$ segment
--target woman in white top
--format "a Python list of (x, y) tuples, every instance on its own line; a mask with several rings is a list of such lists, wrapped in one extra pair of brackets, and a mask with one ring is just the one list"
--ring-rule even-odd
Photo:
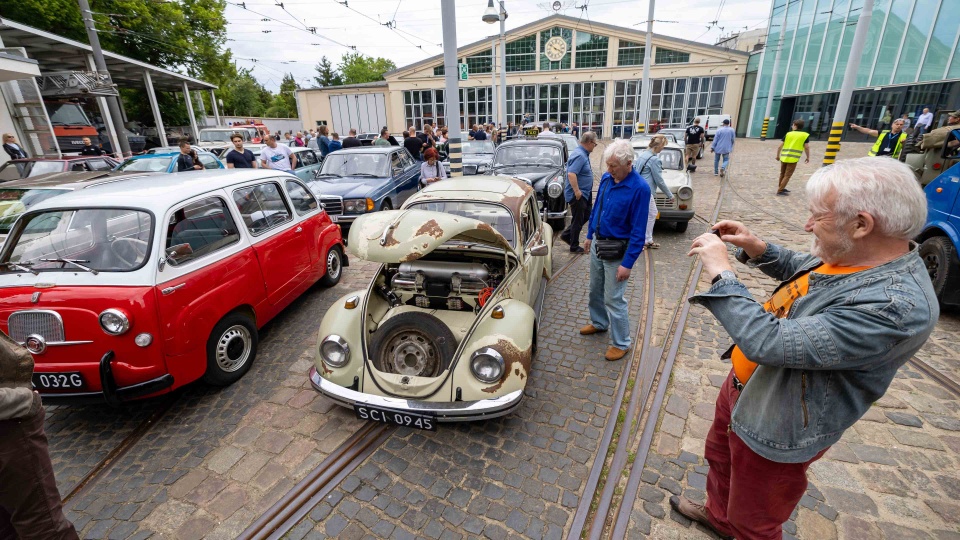
[(658, 155), (668, 143), (665, 135), (654, 135), (648, 144), (648, 148), (642, 151), (634, 161), (634, 167), (638, 174), (648, 182), (651, 194), (649, 205), (648, 221), (646, 229), (646, 247), (656, 249), (661, 245), (653, 240), (653, 229), (658, 213), (655, 200), (655, 193), (658, 188), (666, 195), (668, 204), (673, 204), (673, 195), (662, 176), (662, 164)]
[(444, 167), (438, 159), (438, 154), (435, 148), (429, 148), (423, 153), (425, 160), (421, 164), (420, 176), (422, 185), (427, 185), (443, 179), (447, 178)]

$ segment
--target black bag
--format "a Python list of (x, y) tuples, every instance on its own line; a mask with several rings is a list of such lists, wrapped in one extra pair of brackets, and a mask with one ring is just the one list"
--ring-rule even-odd
[[(602, 194), (598, 196), (598, 224), (597, 237), (593, 244), (598, 259), (606, 261), (613, 261), (622, 259), (625, 254), (629, 241), (628, 239), (605, 238), (600, 235), (599, 224), (599, 220), (602, 215), (603, 198)], [(606, 191), (610, 189), (609, 184)]]

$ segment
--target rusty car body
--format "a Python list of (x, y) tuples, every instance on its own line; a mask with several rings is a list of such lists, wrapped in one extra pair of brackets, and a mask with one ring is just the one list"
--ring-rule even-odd
[(508, 414), (519, 405), (530, 373), (542, 301), (552, 271), (550, 254), (554, 231), (540, 217), (533, 188), (523, 180), (505, 177), (475, 177), (437, 181), (410, 198), (400, 209), (359, 216), (350, 231), (348, 250), (357, 257), (382, 264), (366, 289), (349, 293), (334, 303), (320, 324), (315, 362), (309, 376), (315, 389), (343, 406), (353, 407), (359, 418), (424, 429), (436, 429), (437, 423), (491, 418)]

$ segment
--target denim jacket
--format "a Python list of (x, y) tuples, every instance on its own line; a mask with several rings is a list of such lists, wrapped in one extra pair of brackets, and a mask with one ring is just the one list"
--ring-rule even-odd
[[(765, 310), (738, 279), (721, 279), (706, 292), (690, 298), (691, 303), (700, 304), (710, 310), (747, 357), (759, 365), (743, 389), (732, 412), (731, 428), (753, 451), (770, 460), (785, 463), (804, 463), (839, 440), (845, 430), (856, 422), (887, 390), (898, 369), (921, 348), (931, 333), (939, 316), (939, 307), (926, 269), (913, 244), (909, 253), (877, 267), (847, 275), (810, 274), (808, 293), (794, 302), (786, 318), (779, 319)], [(768, 243), (764, 253), (746, 263), (785, 283), (823, 263), (819, 259)], [(747, 260), (741, 249), (738, 259)]]

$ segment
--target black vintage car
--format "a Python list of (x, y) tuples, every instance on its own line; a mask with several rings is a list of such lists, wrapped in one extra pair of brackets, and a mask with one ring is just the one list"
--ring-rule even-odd
[(494, 155), (491, 175), (518, 177), (525, 180), (534, 188), (538, 201), (545, 213), (546, 220), (556, 231), (565, 227), (566, 204), (563, 192), (565, 183), (565, 169), (568, 156), (567, 149), (563, 141), (558, 138), (538, 138), (536, 139), (518, 139), (505, 142), (498, 146)]

